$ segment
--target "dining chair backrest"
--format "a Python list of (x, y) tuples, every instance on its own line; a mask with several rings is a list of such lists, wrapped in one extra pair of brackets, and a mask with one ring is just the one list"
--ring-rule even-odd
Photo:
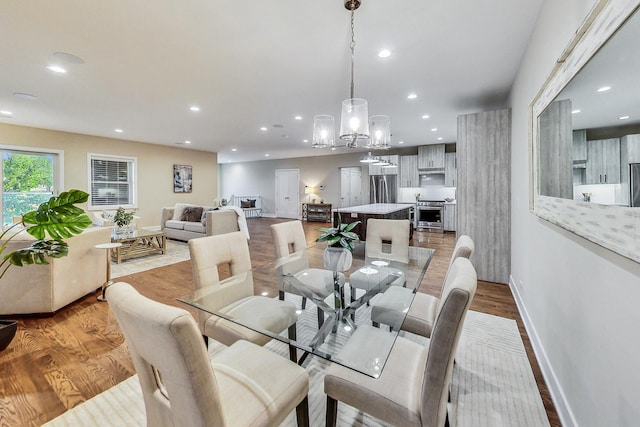
[[(367, 258), (384, 258), (406, 263), (409, 261), (409, 250), (410, 224), (409, 220), (401, 220), (379, 219), (371, 218), (367, 220), (365, 249)], [(383, 243), (388, 243), (388, 245), (383, 245)]]
[(147, 425), (165, 427), (181, 425), (196, 426), (225, 426), (225, 408), (221, 405), (219, 387), (198, 328), (192, 316), (187, 311), (151, 300), (141, 295), (130, 284), (120, 282), (112, 285), (106, 290), (110, 307), (114, 314), (123, 333), (139, 379), (143, 394), (147, 419)]
[(307, 248), (307, 243), (305, 233), (301, 221), (296, 220), (271, 225), (271, 230), (276, 254), (276, 258), (280, 258)]
[(445, 425), (449, 385), (451, 381), (454, 360), (457, 347), (462, 331), (465, 316), (470, 306), (477, 287), (477, 277), (475, 269), (469, 260), (463, 257), (459, 257), (454, 260), (444, 285), (441, 301), (432, 330), (427, 358), (425, 375), (423, 380), (421, 413), (422, 425), (435, 426)]
[(219, 270), (219, 266), (224, 265), (229, 265), (230, 275), (236, 275), (250, 271), (252, 267), (251, 262), (247, 239), (242, 231), (191, 239), (188, 243), (192, 265), (193, 277), (196, 289), (218, 284), (220, 280)]

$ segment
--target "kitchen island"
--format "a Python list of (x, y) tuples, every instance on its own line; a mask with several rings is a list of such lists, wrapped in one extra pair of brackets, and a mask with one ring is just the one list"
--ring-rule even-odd
[[(410, 220), (410, 210), (414, 204), (378, 203), (374, 204), (370, 204), (334, 209), (333, 212), (333, 225), (338, 224), (338, 215), (341, 216), (342, 223), (350, 223), (361, 220), (361, 224), (354, 228), (353, 232), (357, 233), (361, 240), (365, 240), (366, 236), (366, 223), (369, 218), (384, 219), (405, 219)], [(410, 224), (410, 229), (412, 233), (413, 225)]]

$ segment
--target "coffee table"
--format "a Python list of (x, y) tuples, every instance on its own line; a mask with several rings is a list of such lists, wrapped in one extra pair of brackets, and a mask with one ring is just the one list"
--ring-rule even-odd
[(111, 241), (115, 243), (120, 243), (123, 245), (112, 250), (112, 258), (118, 265), (123, 260), (153, 254), (166, 254), (166, 235), (164, 231), (158, 231), (142, 229), (133, 230), (123, 234), (112, 234)]

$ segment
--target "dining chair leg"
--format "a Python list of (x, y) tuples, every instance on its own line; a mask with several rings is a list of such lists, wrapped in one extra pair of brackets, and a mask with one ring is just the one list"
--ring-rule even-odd
[(283, 291), (279, 291), (278, 294), (279, 300), (284, 301), (285, 299), (285, 292)]
[(306, 307), (307, 298), (306, 297), (302, 297), (302, 301), (301, 308), (304, 310)]
[(299, 427), (309, 427), (310, 423), (309, 422), (308, 396), (303, 399), (303, 401), (296, 407), (297, 425)]
[[(295, 323), (288, 328), (288, 336), (290, 340), (294, 340), (294, 342), (297, 338), (297, 331)], [(294, 346), (290, 344), (289, 347), (289, 357), (291, 361), (297, 364), (297, 350)]]
[(380, 326), (378, 322), (373, 322), (372, 320), (372, 326), (377, 328), (381, 327)]
[(326, 427), (335, 427), (337, 422), (337, 401), (331, 397), (327, 396), (326, 415)]
[(208, 336), (204, 335), (202, 335), (204, 340), (205, 345), (208, 349), (209, 340), (208, 342)]
[(324, 312), (318, 307), (317, 306), (317, 311), (318, 329), (320, 329), (321, 328), (324, 322)]

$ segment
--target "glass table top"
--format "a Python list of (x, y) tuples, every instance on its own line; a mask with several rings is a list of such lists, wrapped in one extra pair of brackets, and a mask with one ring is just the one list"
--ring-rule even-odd
[[(354, 248), (352, 266), (344, 272), (333, 272), (324, 268), (323, 256), (326, 245), (322, 243), (253, 269), (249, 272), (223, 279), (220, 284), (200, 289), (177, 300), (199, 309), (241, 325), (301, 350), (305, 353), (299, 362), (303, 362), (309, 354), (321, 357), (373, 377), (380, 375), (408, 309), (421, 282), (435, 250), (426, 248), (409, 247), (409, 263), (383, 258), (370, 258), (365, 256), (363, 241)], [(228, 286), (252, 286), (254, 294), (267, 298), (277, 298), (283, 294), (285, 301), (295, 304), (297, 316), (295, 339), (289, 338), (288, 331), (272, 331), (260, 329), (250, 318), (236, 318), (220, 309), (235, 301), (223, 301), (229, 293), (225, 291)], [(372, 326), (370, 301), (391, 286), (403, 286), (414, 292), (403, 292), (405, 301), (396, 301), (396, 307), (400, 306), (393, 325), (381, 325), (385, 339), (373, 344), (364, 344), (358, 354), (346, 354), (340, 351), (350, 339), (357, 328), (364, 325)], [(351, 298), (351, 283), (355, 286), (355, 296)], [(302, 309), (302, 296), (306, 297), (306, 307)], [(318, 317), (324, 318), (321, 327)]]

